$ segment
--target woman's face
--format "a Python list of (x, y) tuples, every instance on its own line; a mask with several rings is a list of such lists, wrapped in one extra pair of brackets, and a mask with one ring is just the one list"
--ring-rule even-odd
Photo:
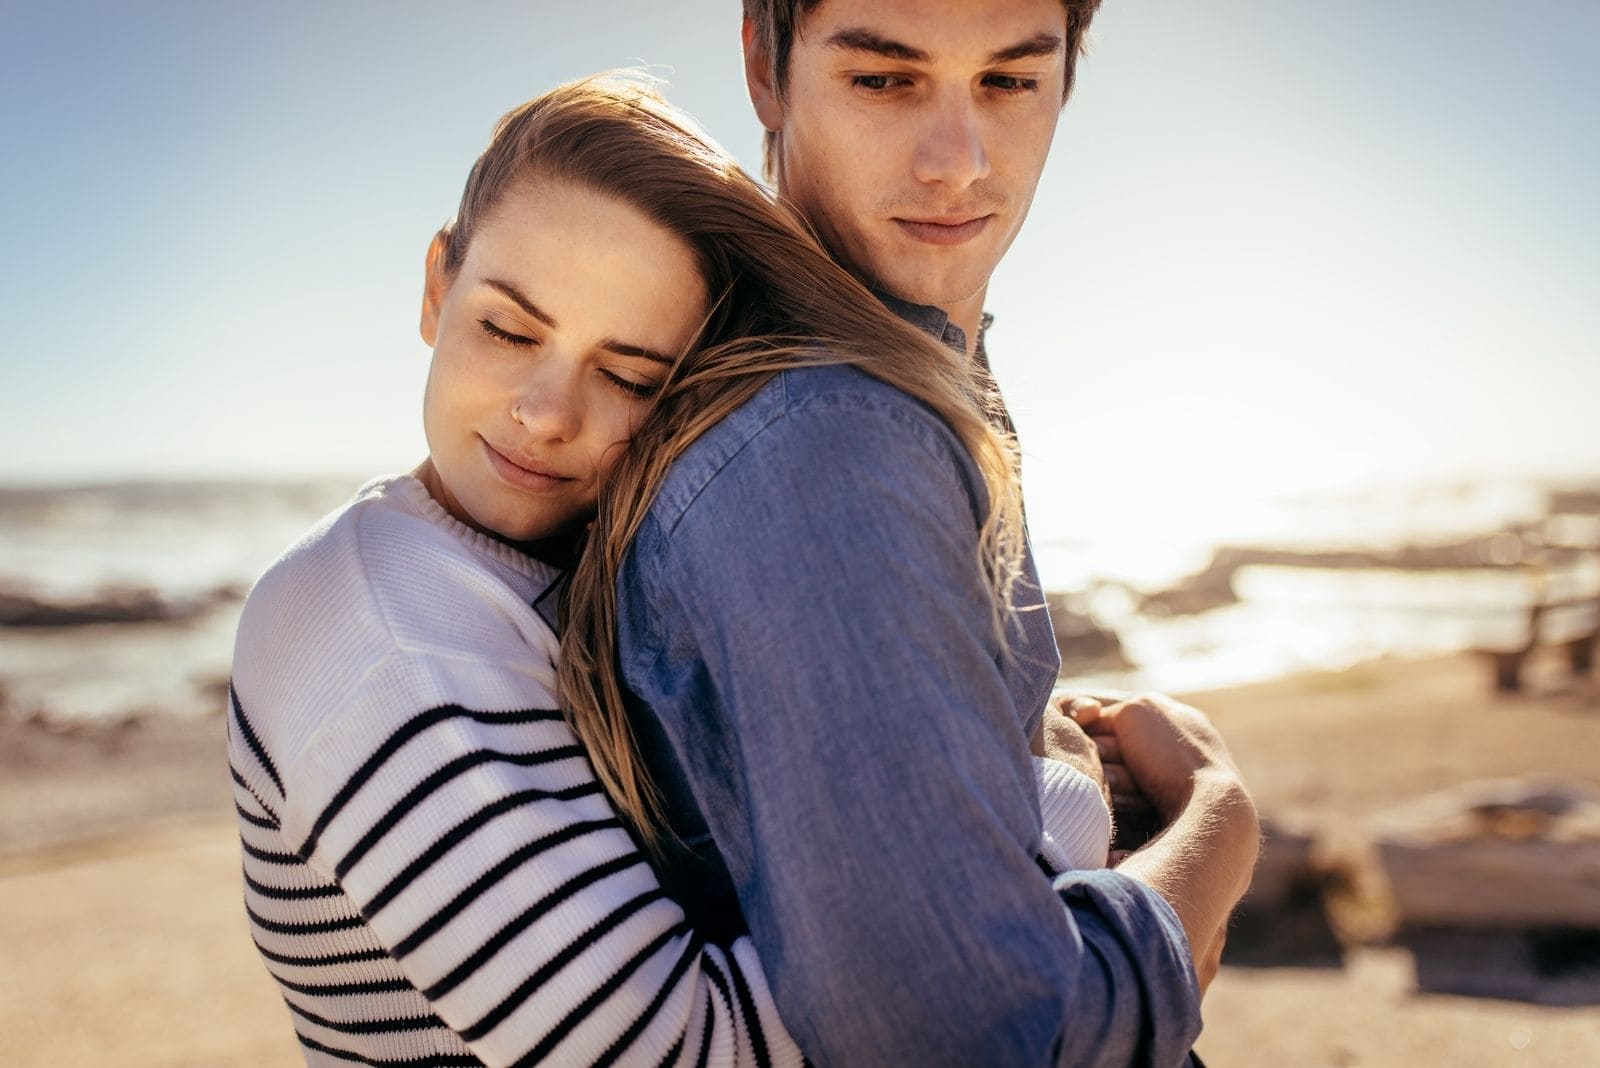
[(441, 242), (430, 248), (421, 322), (422, 337), (434, 350), (424, 401), (424, 424), (431, 457), (418, 473), (433, 495), (453, 516), (480, 530), (518, 543), (546, 538), (589, 520), (610, 467), (647, 410), (672, 358), (688, 344), (706, 311), (706, 290), (689, 246), (624, 201), (560, 181), (537, 180), (513, 186), (472, 236), (464, 262), (452, 278), (443, 275)]

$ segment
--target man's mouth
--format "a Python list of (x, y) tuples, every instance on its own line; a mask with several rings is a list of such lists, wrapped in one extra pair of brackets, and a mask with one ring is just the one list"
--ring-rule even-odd
[(905, 234), (915, 240), (938, 246), (953, 246), (962, 244), (976, 237), (983, 232), (994, 217), (991, 213), (978, 216), (933, 216), (918, 218), (895, 217), (893, 220)]

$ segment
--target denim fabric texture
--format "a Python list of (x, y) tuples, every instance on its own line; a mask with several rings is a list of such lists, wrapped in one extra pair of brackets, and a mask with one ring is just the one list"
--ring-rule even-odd
[(1042, 836), (1028, 745), (1060, 663), (1031, 562), (1005, 648), (994, 633), (976, 548), (986, 502), (982, 481), (961, 443), (935, 414), (903, 394), (849, 367), (785, 371), (693, 445), (673, 467), (633, 545), (619, 580), (619, 649), (634, 722), (680, 844), (671, 850), (665, 880), (703, 929), (753, 934), (784, 1022), (816, 1065), (1182, 1065), (1199, 1030), (1199, 999), (1185, 936), (1171, 908), (1144, 885), (1108, 870), (1048, 877), (1034, 861)]

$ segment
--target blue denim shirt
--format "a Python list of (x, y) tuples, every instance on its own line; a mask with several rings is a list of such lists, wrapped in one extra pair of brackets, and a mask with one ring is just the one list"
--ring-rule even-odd
[[(1146, 886), (1109, 870), (1048, 876), (1034, 863), (1042, 831), (1027, 744), (1057, 672), (1057, 651), (1043, 606), (1017, 615), (1004, 650), (994, 634), (976, 549), (986, 502), (981, 478), (959, 440), (935, 414), (900, 392), (851, 368), (785, 371), (695, 443), (674, 465), (635, 540), (619, 579), (619, 650), (635, 726), (681, 846), (673, 850), (665, 880), (679, 900), (698, 904), (701, 929), (749, 929), (759, 950), (780, 1012), (800, 1046), (817, 1065), (1170, 1065), (1183, 1063), (1199, 1028), (1199, 998), (1185, 937), (1172, 909)], [(1040, 600), (1030, 559), (1023, 603)]]

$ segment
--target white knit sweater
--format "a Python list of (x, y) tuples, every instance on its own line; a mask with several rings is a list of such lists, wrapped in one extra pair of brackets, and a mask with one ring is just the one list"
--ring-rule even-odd
[[(725, 948), (702, 943), (659, 882), (602, 791), (576, 738), (555, 710), (557, 639), (532, 606), (556, 577), (552, 569), (455, 521), (411, 477), (375, 479), (285, 554), (262, 578), (246, 601), (234, 653), (229, 746), (244, 855), (245, 899), (254, 940), (287, 1001), (308, 1064), (463, 1065), (560, 1064), (797, 1065), (804, 1059), (782, 1027), (749, 938)], [(1040, 765), (1047, 859), (1058, 869), (1103, 864), (1109, 825), (1095, 784), (1062, 765)]]

